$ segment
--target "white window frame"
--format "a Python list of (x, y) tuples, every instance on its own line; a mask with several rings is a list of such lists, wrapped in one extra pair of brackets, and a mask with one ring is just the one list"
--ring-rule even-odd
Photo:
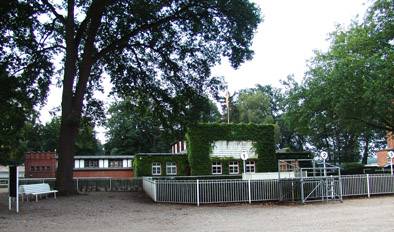
[(177, 175), (177, 167), (176, 162), (166, 162), (166, 175)]
[[(229, 161), (229, 174), (233, 175), (234, 174), (239, 174), (239, 162), (237, 161)], [(233, 171), (236, 170), (236, 172)]]
[(152, 166), (151, 172), (153, 176), (161, 175), (161, 163), (159, 162), (154, 162), (153, 161)]
[(218, 175), (222, 174), (223, 169), (222, 167), (222, 163), (220, 162), (214, 161), (216, 162), (212, 162), (212, 175)]
[[(245, 169), (246, 173), (255, 173), (256, 171), (256, 162), (254, 161), (246, 161), (246, 167)], [(253, 171), (250, 170), (252, 169)]]

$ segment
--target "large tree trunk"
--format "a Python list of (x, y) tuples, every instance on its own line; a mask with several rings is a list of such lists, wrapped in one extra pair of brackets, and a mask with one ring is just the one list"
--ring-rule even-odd
[(62, 115), (62, 121), (61, 125), (59, 142), (58, 155), (58, 166), (57, 171), (56, 186), (59, 191), (60, 195), (71, 195), (76, 193), (77, 191), (73, 183), (73, 171), (74, 163), (75, 145), (75, 141), (78, 133), (79, 123), (77, 123), (73, 120), (66, 116)]
[[(77, 72), (78, 54), (78, 48), (80, 41), (80, 36), (76, 36), (74, 18), (74, 0), (68, 0), (68, 16), (65, 23), (66, 33), (66, 54), (63, 84), (62, 107), (62, 118), (59, 141), (58, 156), (59, 154), (58, 163), (56, 185), (61, 195), (67, 195), (77, 193), (73, 185), (73, 173), (75, 149), (75, 143), (79, 128), (82, 112), (84, 98), (92, 67), (95, 61), (93, 57), (95, 50), (94, 43), (106, 2), (105, 0), (95, 1), (88, 11), (88, 16), (89, 25), (86, 29), (86, 38), (81, 61), (78, 66), (79, 73)], [(80, 33), (84, 33), (84, 26), (78, 29)], [(78, 78), (74, 86), (77, 74)]]
[(56, 187), (61, 195), (69, 195), (77, 192), (76, 191), (73, 186), (73, 169), (75, 146), (75, 142), (78, 131), (81, 111), (75, 110), (74, 82), (77, 72), (77, 51), (75, 42), (74, 41), (75, 29), (74, 18), (74, 0), (69, 0), (67, 10), (68, 10), (65, 25), (66, 31), (66, 52), (63, 83), (62, 98), (62, 106), (61, 125), (58, 146), (58, 165), (56, 175)]

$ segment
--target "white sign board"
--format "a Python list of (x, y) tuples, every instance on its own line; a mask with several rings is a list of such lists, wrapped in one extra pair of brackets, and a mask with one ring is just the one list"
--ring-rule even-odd
[(394, 156), (394, 152), (393, 151), (389, 151), (388, 154), (388, 156), (391, 160)]
[(324, 160), (326, 160), (328, 157), (328, 153), (324, 151), (320, 153), (320, 157)]
[(218, 141), (215, 141), (212, 145), (212, 151), (210, 155), (212, 157), (226, 157), (230, 158), (239, 159), (241, 154), (245, 152), (248, 158), (257, 158), (257, 155), (253, 146), (253, 145), (252, 141), (227, 141), (222, 140)]
[(241, 156), (240, 154), (241, 159), (245, 161), (246, 160), (248, 159), (248, 153), (246, 151), (242, 151)]

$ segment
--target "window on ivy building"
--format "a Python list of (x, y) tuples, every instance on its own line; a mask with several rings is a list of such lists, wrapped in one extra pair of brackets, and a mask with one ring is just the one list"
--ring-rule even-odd
[(153, 162), (152, 165), (152, 175), (161, 175), (161, 164), (158, 162)]
[(255, 161), (246, 161), (246, 173), (255, 173)]
[(166, 162), (166, 174), (169, 175), (177, 175), (177, 167), (175, 162)]
[(229, 164), (229, 174), (239, 174), (239, 165), (238, 161), (230, 161)]
[(213, 162), (212, 165), (212, 174), (222, 174), (222, 164), (219, 162)]

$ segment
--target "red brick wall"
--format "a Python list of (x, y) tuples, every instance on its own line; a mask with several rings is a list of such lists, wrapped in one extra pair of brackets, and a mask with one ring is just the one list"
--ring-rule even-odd
[(387, 155), (387, 151), (386, 150), (383, 150), (379, 151), (375, 154), (377, 154), (377, 162), (378, 166), (382, 167), (386, 165), (388, 161)]
[(56, 167), (56, 153), (54, 152), (27, 152), (25, 156), (25, 177), (28, 178), (53, 178), (55, 177)]
[[(25, 155), (25, 178), (55, 178), (57, 165), (56, 156), (56, 152), (27, 152)], [(89, 169), (85, 170), (81, 169), (74, 169), (74, 177), (102, 177), (125, 178), (130, 178), (134, 176), (131, 168), (126, 169)], [(34, 170), (31, 168), (34, 167)]]
[(394, 136), (392, 132), (388, 132), (387, 135), (387, 148), (390, 149), (394, 149)]
[(104, 169), (98, 170), (87, 170), (77, 169), (79, 170), (74, 169), (73, 174), (74, 177), (104, 177), (123, 178), (130, 178), (134, 176), (133, 174), (133, 170), (131, 169), (108, 169), (102, 170)]

